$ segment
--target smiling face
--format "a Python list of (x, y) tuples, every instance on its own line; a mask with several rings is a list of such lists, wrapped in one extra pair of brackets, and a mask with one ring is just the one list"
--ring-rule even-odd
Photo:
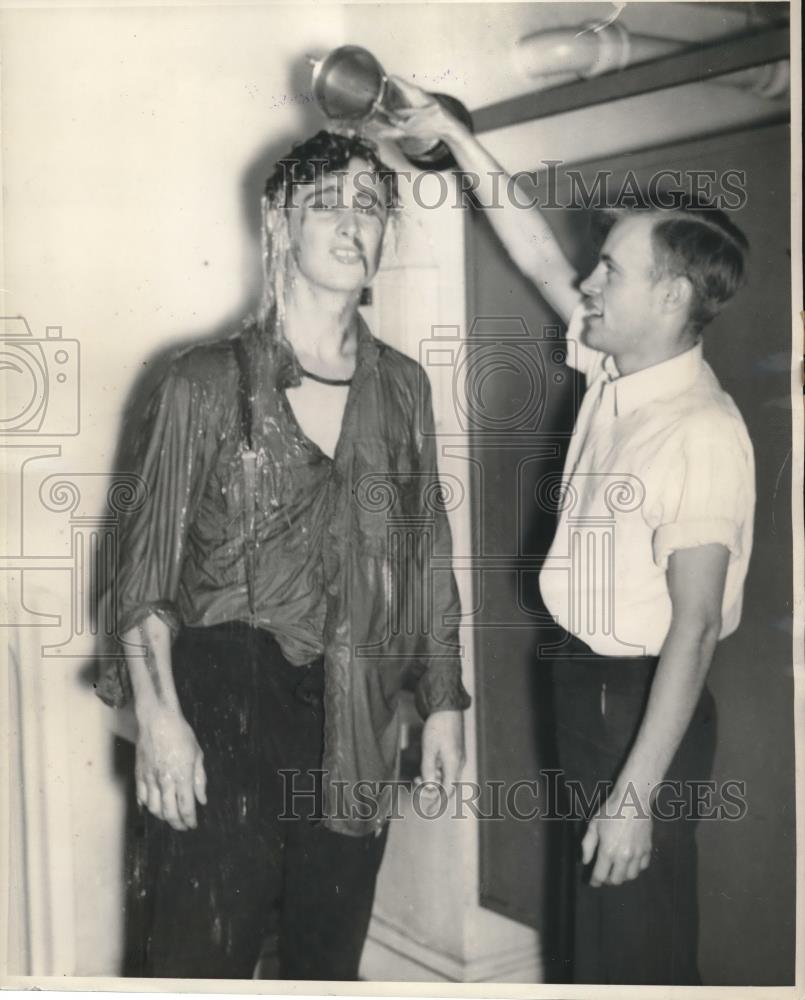
[(598, 264), (580, 286), (586, 309), (583, 337), (588, 346), (613, 356), (622, 372), (625, 367), (643, 367), (640, 359), (652, 357), (658, 340), (665, 332), (663, 301), (666, 291), (663, 281), (657, 279), (652, 236), (654, 220), (651, 216), (626, 215), (617, 222), (610, 231), (601, 251)]
[(294, 192), (293, 206), (287, 209), (291, 251), (295, 270), (300, 277), (315, 287), (335, 292), (358, 292), (372, 280), (379, 264), (387, 216), (387, 191), (369, 163), (354, 157), (343, 171), (322, 174), (314, 183), (297, 185)]

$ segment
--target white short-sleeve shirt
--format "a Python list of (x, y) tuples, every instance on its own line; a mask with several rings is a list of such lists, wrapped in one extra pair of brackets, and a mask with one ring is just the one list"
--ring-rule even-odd
[[(722, 390), (710, 366), (703, 359), (701, 343), (674, 358), (632, 374), (620, 377), (612, 358), (576, 342), (575, 364), (588, 380), (567, 458), (560, 491), (553, 494), (561, 509), (556, 535), (539, 579), (545, 605), (558, 623), (603, 656), (658, 655), (669, 630), (672, 608), (665, 575), (670, 554), (677, 550), (717, 542), (730, 552), (722, 610), (722, 638), (733, 632), (740, 622), (743, 588), (752, 546), (755, 488), (753, 452), (743, 419), (731, 397)], [(575, 310), (567, 338), (578, 341), (582, 312)]]

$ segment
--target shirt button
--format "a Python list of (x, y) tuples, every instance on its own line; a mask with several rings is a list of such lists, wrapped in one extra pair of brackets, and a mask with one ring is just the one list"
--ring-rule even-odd
[(339, 593), (339, 587), (337, 583), (332, 583), (328, 585), (327, 590), (330, 595), (335, 596)]

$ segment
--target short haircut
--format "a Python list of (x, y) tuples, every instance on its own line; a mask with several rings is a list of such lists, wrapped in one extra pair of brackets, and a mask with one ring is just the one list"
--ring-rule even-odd
[(313, 136), (299, 143), (294, 144), (290, 152), (278, 161), (274, 170), (266, 182), (264, 191), (267, 202), (287, 206), (293, 205), (293, 187), (298, 184), (311, 184), (326, 174), (346, 170), (350, 161), (355, 157), (368, 163), (374, 180), (380, 184), (385, 193), (385, 205), (389, 209), (398, 207), (397, 173), (381, 160), (374, 144), (356, 135), (338, 133), (321, 130)]
[(653, 218), (652, 241), (654, 253), (654, 268), (657, 278), (683, 276), (690, 282), (693, 291), (688, 318), (689, 329), (697, 333), (713, 319), (744, 283), (749, 245), (747, 238), (722, 210), (703, 205), (668, 208), (634, 208), (605, 210), (605, 225), (610, 226), (619, 218), (633, 214), (650, 214)]
[(683, 276), (690, 282), (693, 292), (688, 318), (689, 326), (697, 333), (711, 321), (744, 283), (749, 245), (744, 233), (720, 210), (708, 208), (687, 208), (664, 212), (660, 210), (655, 213), (656, 220), (652, 232), (655, 266), (660, 276)]

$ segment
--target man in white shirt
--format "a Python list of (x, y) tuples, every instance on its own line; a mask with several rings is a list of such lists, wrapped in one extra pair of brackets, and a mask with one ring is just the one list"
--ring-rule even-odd
[[(588, 381), (559, 491), (560, 524), (539, 581), (546, 605), (568, 634), (553, 663), (558, 751), (562, 769), (590, 801), (603, 791), (600, 808), (576, 814), (583, 831), (575, 889), (573, 977), (576, 982), (696, 985), (697, 903), (695, 829), (696, 783), (709, 777), (715, 738), (713, 704), (704, 684), (718, 640), (736, 630), (740, 619), (742, 590), (752, 543), (754, 476), (752, 449), (742, 418), (702, 357), (701, 331), (735, 293), (743, 279), (747, 242), (721, 211), (674, 211), (617, 212), (594, 271), (581, 283), (538, 209), (527, 211), (505, 200), (486, 215), (514, 262), (570, 327), (568, 336), (577, 338), (576, 362)], [(425, 93), (401, 82), (414, 109), (402, 112), (384, 137), (440, 137), (449, 145), (461, 170), (476, 174), (478, 202), (493, 205), (503, 171), (474, 137)], [(578, 523), (598, 517), (613, 525), (611, 551), (591, 560)]]

